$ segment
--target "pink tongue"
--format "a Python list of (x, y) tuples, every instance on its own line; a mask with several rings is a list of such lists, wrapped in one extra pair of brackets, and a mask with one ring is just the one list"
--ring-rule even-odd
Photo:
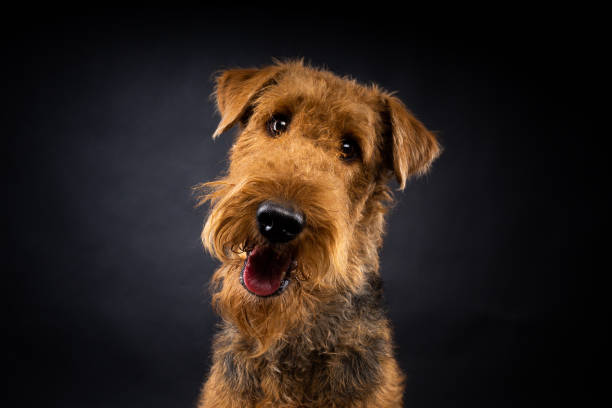
[(276, 292), (280, 287), (283, 276), (289, 267), (291, 260), (290, 256), (276, 254), (271, 248), (256, 246), (250, 253), (247, 259), (243, 276), (244, 283), (249, 290), (259, 296), (268, 296)]

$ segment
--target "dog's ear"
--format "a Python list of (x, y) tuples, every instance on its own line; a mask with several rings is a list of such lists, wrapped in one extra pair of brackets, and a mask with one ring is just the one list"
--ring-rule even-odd
[(221, 120), (212, 137), (215, 138), (233, 126), (247, 114), (250, 106), (262, 89), (274, 81), (274, 76), (282, 69), (278, 66), (271, 66), (260, 69), (234, 69), (222, 71), (216, 79), (216, 84), (215, 93), (218, 110), (221, 116)]
[(413, 175), (421, 175), (426, 173), (434, 159), (440, 154), (441, 150), (434, 134), (427, 129), (419, 120), (415, 118), (399, 99), (393, 96), (385, 95), (386, 115), (388, 119), (390, 139), (388, 143), (390, 150), (389, 158), (392, 162), (392, 169), (400, 186), (400, 190), (404, 190), (407, 180)]

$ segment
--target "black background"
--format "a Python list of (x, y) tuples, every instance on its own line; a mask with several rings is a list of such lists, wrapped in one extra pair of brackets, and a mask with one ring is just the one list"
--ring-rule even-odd
[(591, 94), (597, 64), (597, 24), (584, 14), (484, 9), (486, 16), (445, 18), (425, 11), (298, 9), (269, 5), (260, 9), (237, 7), (211, 10), (106, 12), (55, 15), (49, 9), (32, 16), (28, 10), (5, 14), (4, 36), (6, 176), (3, 203), (8, 241), (4, 249), (7, 306), (4, 328), (12, 346), (5, 349), (11, 381), (7, 398), (19, 406), (80, 407), (193, 407), (210, 362), (210, 342), (217, 320), (210, 307), (206, 284), (216, 265), (201, 248), (199, 233), (206, 212), (195, 210), (190, 187), (223, 171), (232, 135), (210, 140), (218, 120), (211, 99), (213, 73), (222, 68), (268, 65), (273, 58), (302, 57), (313, 64), (394, 90), (429, 128), (438, 132), (445, 151), (428, 176), (410, 183), (392, 212), (381, 260), (389, 313), (394, 325), (398, 360), (409, 377), (405, 399), (408, 407), (463, 407), (550, 406), (558, 402), (599, 403), (600, 382), (591, 375), (601, 357), (607, 317), (602, 279), (608, 268), (594, 262), (602, 247), (595, 236), (608, 220), (597, 214), (607, 199), (607, 186), (598, 182), (608, 163), (600, 160), (601, 140), (591, 124), (597, 119)]

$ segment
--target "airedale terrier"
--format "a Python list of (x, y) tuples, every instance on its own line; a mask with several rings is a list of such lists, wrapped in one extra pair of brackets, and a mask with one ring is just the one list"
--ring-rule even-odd
[(408, 111), (398, 98), (374, 85), (367, 86), (291, 60), (260, 69), (231, 69), (217, 76), (216, 98), (221, 120), (213, 138), (238, 124), (241, 129), (231, 150), (228, 173), (221, 179), (195, 187), (200, 193), (200, 205), (210, 201), (211, 211), (201, 234), (204, 247), (223, 263), (212, 278), (213, 303), (224, 322), (214, 341), (213, 364), (199, 400), (199, 407), (401, 407), (404, 377), (394, 357), (391, 328), (383, 307), (378, 251), (381, 246), (386, 214), (393, 197), (387, 182), (395, 175), (401, 190), (412, 175), (424, 173), (441, 150), (434, 135)]

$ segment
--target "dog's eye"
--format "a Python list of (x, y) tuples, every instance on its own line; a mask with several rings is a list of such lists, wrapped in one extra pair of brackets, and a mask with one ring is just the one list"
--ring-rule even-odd
[(347, 161), (350, 161), (357, 158), (359, 156), (360, 152), (359, 146), (357, 142), (353, 139), (349, 137), (346, 137), (342, 139), (340, 146), (340, 158)]
[(278, 136), (282, 133), (287, 129), (289, 123), (289, 119), (286, 115), (277, 114), (268, 120), (267, 124), (267, 128), (270, 135), (274, 137)]

